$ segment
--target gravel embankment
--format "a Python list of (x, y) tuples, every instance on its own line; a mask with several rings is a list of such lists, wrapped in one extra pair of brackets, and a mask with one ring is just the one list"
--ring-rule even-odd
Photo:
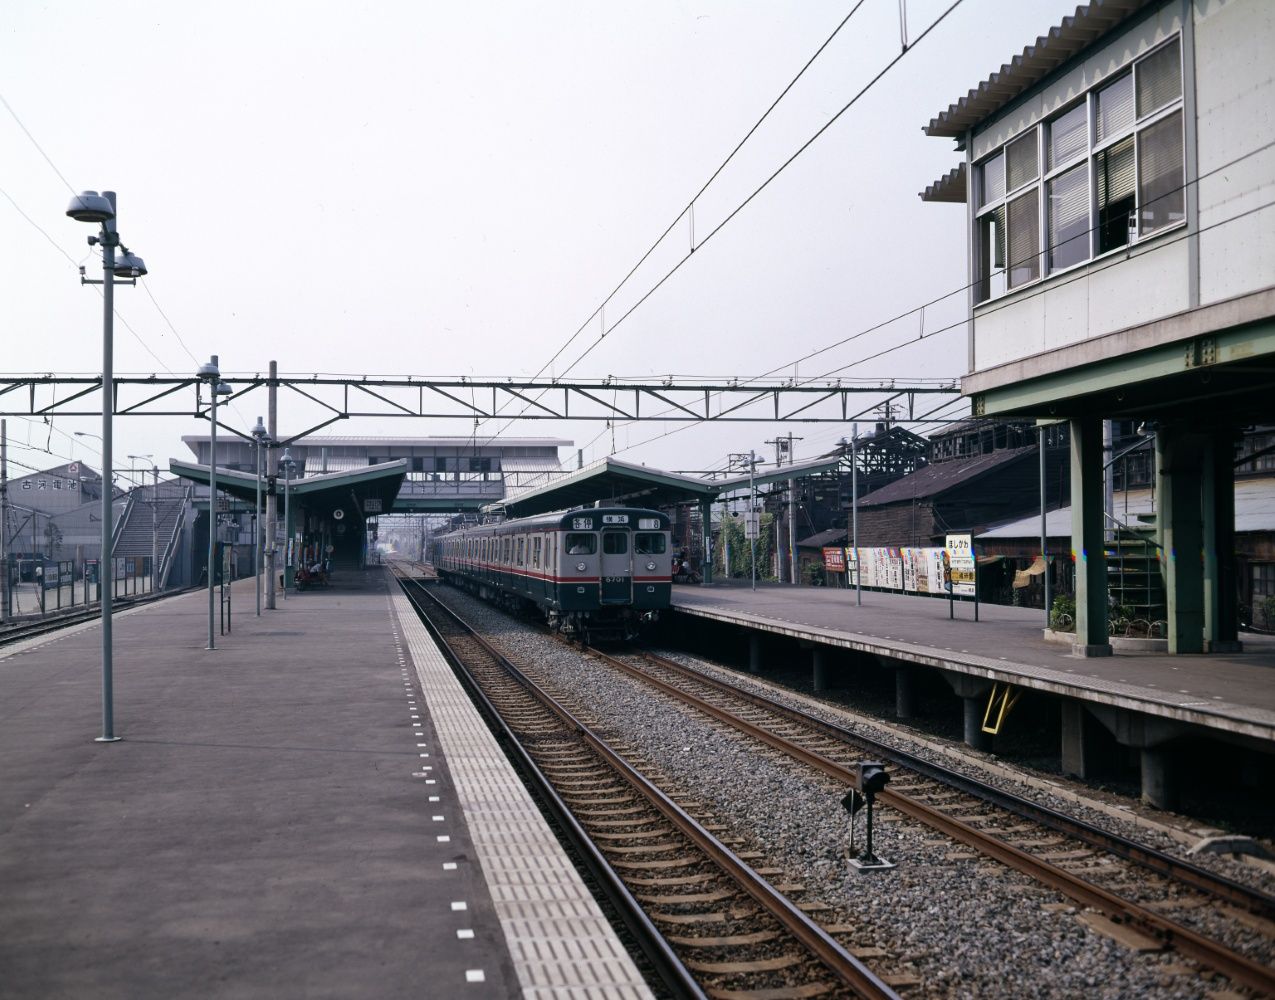
[[(847, 818), (839, 801), (845, 790), (774, 753), (758, 750), (741, 737), (661, 698), (642, 685), (456, 591), (443, 595), (511, 658), (560, 690), (571, 692), (613, 736), (642, 746), (647, 758), (684, 790), (709, 806), (741, 837), (808, 890), (802, 900), (818, 900), (837, 909), (840, 920), (863, 927), (853, 946), (885, 948), (923, 981), (907, 995), (928, 997), (1199, 998), (1225, 984), (1195, 970), (1193, 964), (1172, 953), (1139, 955), (1086, 927), (1060, 897), (926, 829), (886, 812), (878, 815), (875, 850), (899, 868), (863, 875), (847, 865)], [(1086, 819), (1110, 826), (1110, 817), (1098, 812)], [(847, 724), (837, 710), (828, 707), (829, 719)], [(1074, 812), (1069, 803), (1053, 805)]]

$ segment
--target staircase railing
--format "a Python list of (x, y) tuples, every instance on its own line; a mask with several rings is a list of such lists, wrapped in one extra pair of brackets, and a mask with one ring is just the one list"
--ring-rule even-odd
[(112, 529), (110, 558), (114, 558), (116, 548), (122, 536), (124, 528), (135, 506), (136, 490), (132, 490), (128, 494), (124, 510)]
[[(1157, 569), (1162, 562), (1163, 546), (1158, 540), (1104, 511), (1104, 516), (1111, 531), (1117, 563), (1117, 569), (1121, 582), (1121, 592), (1126, 593), (1127, 589), (1124, 585), (1126, 578), (1125, 566), (1126, 548), (1118, 544), (1122, 536), (1126, 539), (1134, 540), (1144, 546), (1155, 550), (1157, 556), (1156, 561)], [(1145, 581), (1145, 605), (1149, 608), (1154, 607), (1152, 582), (1153, 576), (1149, 569), (1144, 573)]]
[(158, 590), (166, 589), (172, 566), (173, 558), (181, 531), (183, 527), (187, 509), (190, 503), (192, 486), (187, 486), (183, 493), (174, 522), (173, 528), (165, 548), (161, 563)]

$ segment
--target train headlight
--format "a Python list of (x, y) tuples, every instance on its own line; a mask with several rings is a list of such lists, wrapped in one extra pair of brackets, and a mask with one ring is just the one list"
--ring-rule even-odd
[(585, 562), (581, 561), (576, 564), (576, 569), (581, 572), (585, 571), (587, 567)]
[(650, 561), (646, 564), (646, 568), (648, 571), (652, 571), (656, 569), (656, 564), (654, 561)]

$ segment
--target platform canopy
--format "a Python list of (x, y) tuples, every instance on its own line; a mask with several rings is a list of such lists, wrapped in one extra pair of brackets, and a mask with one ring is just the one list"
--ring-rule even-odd
[[(353, 470), (319, 474), (292, 480), (290, 490), (293, 501), (318, 512), (353, 509), (360, 515), (391, 512), (407, 471), (407, 463), (402, 459)], [(252, 504), (255, 500), (257, 483), (255, 475), (241, 471), (219, 468), (217, 474), (217, 489)], [(205, 485), (209, 483), (209, 467), (171, 458), (170, 469), (175, 475)], [(278, 477), (279, 494), (283, 493), (283, 477)]]
[[(510, 517), (519, 517), (589, 505), (599, 501), (609, 503), (659, 508), (689, 503), (711, 503), (724, 494), (749, 488), (749, 475), (735, 476), (728, 479), (710, 480), (659, 470), (609, 457), (587, 467), (515, 496), (492, 508), (503, 507)], [(835, 469), (841, 460), (833, 456), (805, 462), (758, 471), (751, 481), (757, 486)]]

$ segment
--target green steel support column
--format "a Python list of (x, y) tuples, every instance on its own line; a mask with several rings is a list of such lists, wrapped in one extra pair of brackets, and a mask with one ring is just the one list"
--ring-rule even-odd
[(1204, 461), (1203, 490), (1204, 576), (1204, 638), (1208, 652), (1238, 652), (1242, 647), (1238, 640), (1238, 603), (1235, 585), (1235, 565), (1234, 522), (1235, 518), (1233, 461), (1235, 436), (1230, 428), (1213, 433)]
[(699, 500), (703, 534), (703, 552), (702, 585), (708, 585), (712, 583), (713, 566), (712, 539), (712, 500)]
[(1072, 655), (1087, 657), (1112, 655), (1108, 634), (1108, 587), (1105, 554), (1105, 541), (1102, 445), (1102, 420), (1096, 416), (1070, 420), (1072, 527), (1072, 544), (1075, 563), (1076, 597), (1076, 639)]
[(1204, 651), (1204, 601), (1205, 585), (1202, 552), (1204, 545), (1201, 479), (1204, 473), (1202, 453), (1208, 446), (1208, 439), (1177, 426), (1164, 426), (1156, 436), (1158, 486), (1167, 596), (1167, 640), (1170, 654), (1199, 653)]

